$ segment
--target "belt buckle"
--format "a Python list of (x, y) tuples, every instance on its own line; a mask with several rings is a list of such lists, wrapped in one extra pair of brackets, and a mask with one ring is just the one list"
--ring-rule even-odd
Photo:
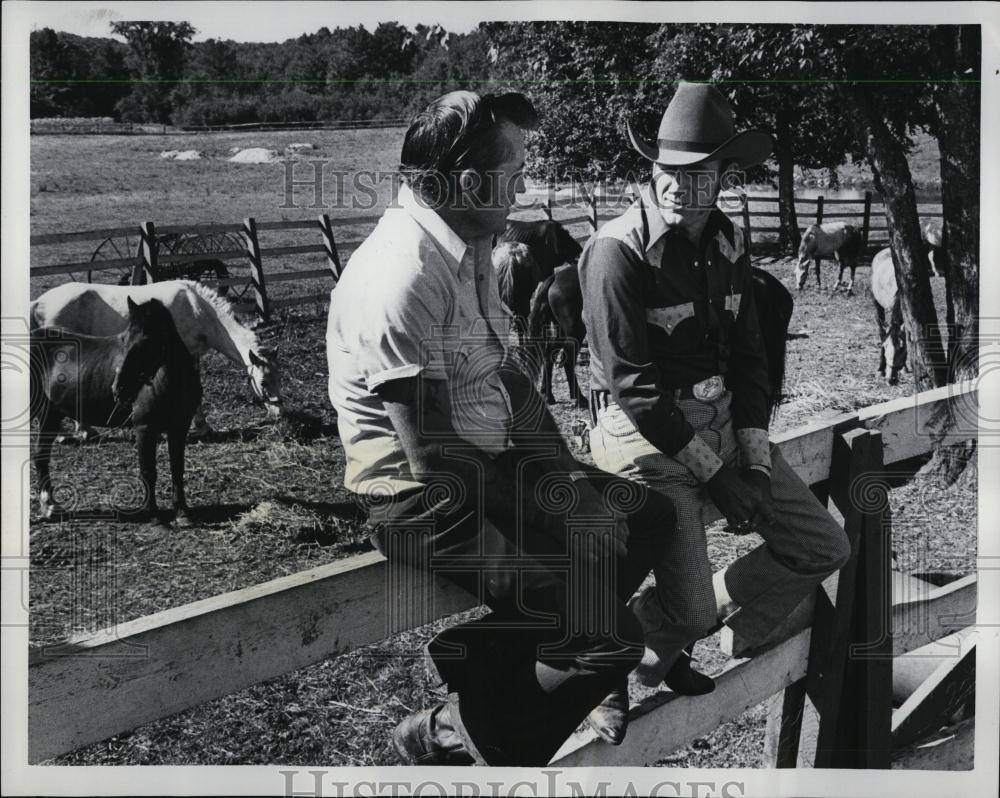
[(714, 401), (722, 395), (724, 388), (723, 380), (720, 376), (716, 375), (693, 385), (692, 392), (696, 399), (703, 402), (709, 402)]

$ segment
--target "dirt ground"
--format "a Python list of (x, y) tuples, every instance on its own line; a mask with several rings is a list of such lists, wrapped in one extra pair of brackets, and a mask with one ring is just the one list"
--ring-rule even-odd
[[(57, 498), (74, 509), (74, 520), (54, 523), (41, 520), (34, 505), (25, 511), (30, 555), (30, 638), (33, 645), (52, 643), (206, 597), (259, 583), (370, 549), (355, 508), (341, 485), (344, 459), (326, 389), (323, 307), (306, 306), (279, 313), (273, 323), (257, 330), (263, 345), (278, 346), (292, 421), (268, 424), (238, 369), (215, 353), (204, 358), (202, 372), (207, 416), (218, 433), (213, 440), (188, 445), (186, 486), (196, 525), (164, 534), (114, 519), (110, 503), (127, 501), (119, 485), (136, 474), (135, 456), (127, 431), (110, 431), (88, 445), (58, 447), (52, 466)], [(56, 764), (199, 764), (394, 765), (388, 733), (407, 713), (435, 702), (417, 655), (439, 623), (304, 669), (57, 758)], [(120, 139), (59, 145), (72, 137), (38, 137), (33, 141), (32, 232), (95, 228), (148, 218), (170, 222), (236, 221), (246, 215), (280, 219), (280, 171), (273, 165), (239, 166), (218, 161), (178, 164), (158, 161), (159, 149), (208, 149), (205, 140), (147, 137), (118, 146)], [(834, 296), (811, 287), (797, 296), (787, 363), (786, 399), (772, 428), (780, 432), (914, 392), (910, 380), (891, 388), (875, 375), (878, 353), (866, 268), (861, 268), (854, 297)], [(973, 473), (947, 490), (933, 479), (918, 479), (892, 491), (893, 545), (900, 570), (971, 572), (976, 552), (976, 482)], [(763, 750), (763, 707), (758, 707), (659, 763), (670, 767), (758, 767)], [(365, 136), (397, 140), (399, 131), (351, 131), (348, 139), (320, 142), (319, 156), (347, 162), (372, 144)], [(734, 538), (715, 528), (709, 532), (710, 558), (719, 568), (757, 544), (753, 538)], [(583, 415), (569, 400), (564, 380), (556, 374), (554, 415), (566, 435)], [(701, 667), (711, 674), (725, 663), (714, 638), (695, 650)], [(792, 286), (792, 262), (765, 258), (758, 263)], [(169, 506), (166, 447), (158, 455), (160, 506)], [(231, 146), (258, 146), (257, 137), (219, 137), (210, 142), (221, 154)], [(140, 161), (156, 172), (138, 191), (128, 182), (128, 173)], [(107, 158), (99, 175), (89, 163), (97, 143)], [(940, 320), (944, 320), (943, 283), (933, 281)], [(824, 284), (833, 283), (833, 266), (826, 266)], [(51, 283), (35, 281), (33, 296)], [(303, 209), (287, 214), (298, 219), (311, 212)]]

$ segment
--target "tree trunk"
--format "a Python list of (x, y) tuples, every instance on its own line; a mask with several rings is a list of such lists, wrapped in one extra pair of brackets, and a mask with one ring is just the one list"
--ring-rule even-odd
[(794, 163), (791, 147), (786, 144), (791, 141), (791, 130), (787, 120), (780, 115), (776, 121), (775, 154), (778, 164), (779, 245), (782, 251), (793, 255), (797, 254), (801, 239), (797, 219), (794, 197)]
[(878, 110), (877, 101), (865, 86), (846, 87), (845, 96), (849, 105), (848, 116), (856, 127), (860, 141), (864, 143), (885, 208), (890, 241), (895, 256), (896, 276), (908, 339), (911, 365), (917, 390), (922, 391), (945, 384), (947, 379), (942, 341), (929, 280), (929, 260), (922, 243), (915, 193), (908, 164), (902, 147), (890, 132)]
[[(949, 383), (978, 377), (979, 312), (980, 160), (980, 85), (956, 82), (935, 84), (933, 96), (937, 119), (936, 127), (940, 157), (942, 186), (944, 271), (947, 283), (948, 377)], [(941, 74), (963, 80), (980, 74), (981, 38), (978, 26), (938, 28), (932, 35), (932, 42), (942, 61)], [(940, 449), (928, 467), (950, 484), (957, 480), (974, 456), (977, 442), (973, 439), (965, 443)]]
[[(980, 141), (980, 86), (975, 83), (937, 84), (933, 95), (938, 118), (937, 129), (940, 157), (946, 274), (948, 282), (949, 318), (948, 362), (950, 382), (978, 376), (979, 274), (980, 201), (979, 193)], [(979, 31), (977, 25), (956, 28), (943, 28), (939, 47), (949, 47), (953, 66), (948, 72), (956, 77), (969, 77), (964, 74), (967, 67), (978, 68), (980, 57)]]

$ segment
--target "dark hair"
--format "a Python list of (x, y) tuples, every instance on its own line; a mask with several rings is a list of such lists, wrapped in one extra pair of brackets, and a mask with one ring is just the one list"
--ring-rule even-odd
[(437, 206), (454, 196), (456, 175), (467, 168), (483, 172), (496, 167), (512, 155), (505, 138), (500, 133), (503, 122), (508, 122), (526, 130), (534, 128), (538, 120), (534, 107), (523, 94), (513, 93), (480, 95), (467, 91), (454, 91), (437, 98), (413, 120), (406, 133), (401, 153), (400, 172), (415, 194), (431, 205)]

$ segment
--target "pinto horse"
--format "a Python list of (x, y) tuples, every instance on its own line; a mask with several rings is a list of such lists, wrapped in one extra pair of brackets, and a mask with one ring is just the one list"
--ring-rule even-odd
[(891, 249), (885, 247), (874, 256), (871, 268), (871, 288), (880, 342), (880, 350), (878, 374), (885, 377), (887, 365), (889, 369), (888, 382), (892, 386), (898, 383), (898, 376), (900, 371), (907, 368), (908, 357), (907, 340)]
[[(112, 336), (122, 331), (128, 323), (128, 301), (144, 302), (156, 298), (170, 313), (177, 331), (196, 362), (210, 349), (220, 352), (244, 369), (255, 396), (264, 403), (269, 417), (280, 417), (282, 405), (280, 372), (275, 351), (261, 348), (256, 335), (237, 321), (227, 301), (202, 284), (189, 280), (170, 280), (143, 285), (123, 286), (71, 282), (52, 288), (30, 304), (30, 324), (32, 329), (43, 327), (59, 327), (72, 332), (95, 336)], [(199, 405), (194, 416), (196, 436), (212, 432)]]
[(155, 298), (138, 305), (127, 298), (128, 326), (119, 335), (108, 337), (89, 336), (46, 326), (30, 331), (30, 374), (31, 418), (39, 423), (32, 459), (39, 478), (39, 508), (45, 518), (61, 517), (65, 512), (53, 500), (49, 466), (55, 434), (64, 416), (84, 424), (107, 427), (133, 423), (144, 497), (140, 518), (144, 517), (158, 524), (156, 500), (156, 446), (162, 432), (167, 435), (176, 521), (179, 526), (189, 525), (183, 479), (186, 435), (194, 413), (201, 400), (201, 386), (197, 366), (180, 337), (167, 308)]
[[(798, 290), (802, 290), (806, 282), (810, 260), (814, 260), (817, 289), (821, 288), (820, 269), (822, 259), (834, 259), (839, 266), (838, 280), (833, 290), (835, 292), (844, 287), (848, 296), (853, 295), (853, 288), (858, 259), (863, 250), (864, 242), (861, 232), (852, 225), (841, 222), (832, 222), (822, 225), (812, 224), (806, 230), (801, 239), (795, 273)], [(846, 268), (850, 268), (850, 281), (845, 283), (842, 277)]]

